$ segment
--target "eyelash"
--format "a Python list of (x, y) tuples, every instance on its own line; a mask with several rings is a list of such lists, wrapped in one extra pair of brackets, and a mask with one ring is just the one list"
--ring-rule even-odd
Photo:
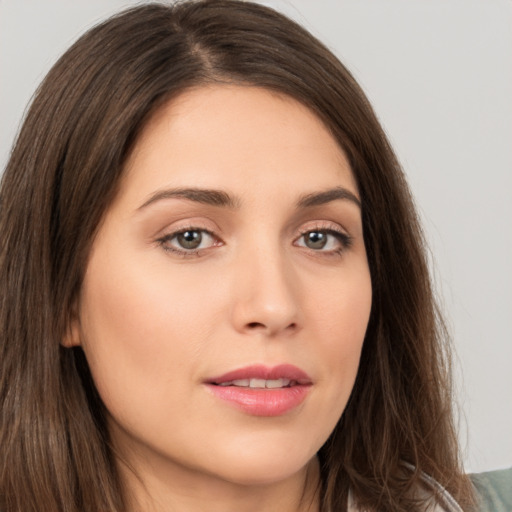
[(353, 238), (346, 233), (331, 227), (319, 226), (302, 230), (300, 236), (296, 240), (296, 241), (301, 239), (308, 234), (313, 233), (319, 233), (326, 234), (332, 236), (336, 238), (340, 245), (337, 249), (329, 251), (324, 251), (320, 250), (310, 249), (313, 253), (319, 253), (325, 256), (340, 256), (343, 252), (351, 247), (353, 243)]
[(220, 240), (214, 233), (207, 229), (194, 226), (190, 226), (165, 235), (156, 241), (162, 247), (164, 251), (180, 256), (184, 258), (201, 256), (200, 253), (210, 248), (202, 249), (194, 249), (188, 250), (184, 248), (180, 249), (169, 245), (168, 243), (180, 235), (189, 232), (198, 232), (210, 236), (214, 241), (213, 247), (221, 245)]
[[(199, 257), (203, 251), (206, 251), (212, 247), (222, 245), (222, 241), (213, 233), (207, 229), (194, 226), (190, 226), (165, 235), (157, 240), (158, 245), (165, 251), (184, 258)], [(341, 246), (334, 250), (327, 251), (317, 250), (302, 246), (314, 253), (326, 256), (338, 256), (351, 247), (353, 243), (352, 237), (343, 232), (329, 227), (317, 226), (300, 231), (300, 236), (294, 240), (294, 245), (299, 240), (303, 239), (306, 235), (317, 232), (335, 237)], [(212, 246), (204, 249), (181, 249), (169, 245), (169, 242), (187, 232), (192, 232), (205, 234), (212, 238), (214, 242)]]

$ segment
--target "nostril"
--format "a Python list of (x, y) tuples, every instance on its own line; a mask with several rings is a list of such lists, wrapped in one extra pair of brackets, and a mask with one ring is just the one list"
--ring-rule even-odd
[(257, 322), (252, 322), (248, 324), (248, 327), (251, 329), (262, 328), (266, 327), (261, 323)]
[[(249, 330), (266, 329), (267, 327), (264, 323), (258, 322), (251, 322), (246, 325)], [(289, 330), (293, 330), (297, 327), (296, 323), (292, 322), (284, 329)]]

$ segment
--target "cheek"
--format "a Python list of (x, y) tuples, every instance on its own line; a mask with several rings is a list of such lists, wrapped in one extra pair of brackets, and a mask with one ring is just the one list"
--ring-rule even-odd
[(137, 395), (150, 397), (158, 394), (154, 382), (172, 383), (172, 389), (176, 391), (184, 380), (177, 377), (193, 370), (195, 361), (201, 361), (203, 341), (210, 335), (208, 322), (202, 321), (198, 313), (206, 310), (205, 297), (197, 294), (176, 276), (169, 275), (159, 269), (149, 267), (147, 263), (134, 261), (125, 262), (120, 258), (110, 258), (118, 265), (110, 265), (106, 259), (91, 259), (83, 285), (81, 301), (81, 316), (82, 344), (98, 390), (108, 408), (115, 408), (115, 402), (122, 401), (127, 397), (136, 401)]
[(170, 343), (171, 339), (181, 340), (186, 334), (190, 337), (191, 329), (200, 333), (208, 328), (198, 315), (209, 311), (203, 307), (210, 299), (197, 287), (198, 283), (190, 280), (191, 276), (179, 271), (171, 272), (168, 265), (145, 260), (143, 256), (128, 258), (107, 252), (107, 256), (91, 259), (82, 289), (81, 312), (82, 324), (91, 335), (87, 334), (85, 339), (101, 337), (108, 339), (109, 344), (118, 345), (125, 349), (139, 350), (154, 357), (171, 345), (177, 348), (178, 343)]
[(333, 275), (331, 279), (325, 279), (321, 287), (309, 286), (310, 317), (314, 320), (318, 329), (322, 330), (325, 338), (333, 341), (335, 347), (341, 345), (335, 342), (336, 339), (343, 339), (347, 344), (357, 346), (362, 343), (368, 322), (372, 303), (372, 289), (370, 276), (365, 260), (346, 267), (343, 271)]
[(327, 370), (324, 374), (329, 375), (332, 380), (333, 387), (338, 387), (341, 403), (348, 398), (357, 374), (361, 352), (369, 319), (372, 302), (372, 292), (370, 276), (366, 266), (362, 266), (357, 271), (353, 269), (337, 278), (330, 281), (329, 287), (311, 295), (310, 318), (314, 320), (319, 346), (317, 350)]

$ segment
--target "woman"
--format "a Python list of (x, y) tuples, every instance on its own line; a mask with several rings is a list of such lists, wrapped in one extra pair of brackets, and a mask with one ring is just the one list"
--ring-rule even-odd
[(3, 177), (0, 214), (1, 346), (1, 511), (175, 510), (390, 511), (458, 510), (471, 504), (471, 488), (460, 467), (451, 412), (446, 336), (432, 296), (421, 233), (404, 177), (370, 106), (350, 74), (325, 47), (297, 25), (268, 8), (245, 2), (221, 0), (164, 5), (150, 4), (122, 13), (85, 34), (50, 71), (35, 97)]

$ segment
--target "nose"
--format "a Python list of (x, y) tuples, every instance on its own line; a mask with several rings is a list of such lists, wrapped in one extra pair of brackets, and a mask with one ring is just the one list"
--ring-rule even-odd
[(239, 256), (235, 265), (232, 319), (235, 329), (239, 332), (246, 334), (258, 334), (270, 337), (288, 335), (299, 330), (301, 326), (300, 311), (300, 296), (298, 283), (292, 267), (289, 262), (279, 249), (260, 248)]

